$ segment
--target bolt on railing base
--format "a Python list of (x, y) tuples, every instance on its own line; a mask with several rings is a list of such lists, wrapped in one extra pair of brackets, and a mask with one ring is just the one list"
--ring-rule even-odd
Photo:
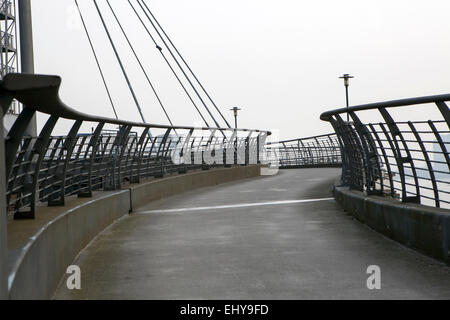
[(132, 184), (139, 184), (141, 181), (139, 177), (135, 176), (133, 177), (131, 177), (130, 182)]
[(78, 194), (78, 198), (92, 198), (92, 196), (93, 196), (91, 191), (88, 191), (84, 192), (79, 192)]
[(60, 198), (60, 199), (49, 200), (48, 202), (48, 206), (51, 207), (56, 207), (65, 206), (65, 200), (64, 198)]

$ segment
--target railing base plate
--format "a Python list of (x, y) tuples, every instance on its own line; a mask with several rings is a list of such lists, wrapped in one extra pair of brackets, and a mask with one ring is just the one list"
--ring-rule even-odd
[(14, 220), (30, 220), (35, 219), (35, 212), (33, 211), (26, 211), (20, 212), (21, 211), (14, 213)]

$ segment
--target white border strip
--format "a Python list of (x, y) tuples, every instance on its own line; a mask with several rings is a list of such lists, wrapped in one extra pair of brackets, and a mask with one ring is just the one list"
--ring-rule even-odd
[(289, 204), (308, 203), (328, 201), (336, 200), (333, 198), (322, 198), (320, 199), (316, 199), (294, 200), (288, 200), (268, 202), (254, 203), (249, 203), (230, 205), (215, 206), (186, 208), (170, 209), (159, 210), (141, 211), (136, 212), (133, 214), (152, 214), (173, 213), (177, 213), (193, 211), (200, 211), (213, 210), (228, 209), (241, 208), (254, 207), (265, 206), (284, 205)]

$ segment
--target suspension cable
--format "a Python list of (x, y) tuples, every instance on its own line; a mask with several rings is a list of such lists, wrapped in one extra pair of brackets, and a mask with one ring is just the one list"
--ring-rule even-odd
[(137, 11), (133, 5), (130, 0), (128, 0), (128, 2), (138, 18), (141, 23), (152, 40), (156, 47), (159, 51), (169, 67), (181, 86), (191, 102), (206, 125), (209, 129), (210, 126), (198, 107), (189, 93), (179, 77), (163, 52), (161, 47), (158, 44), (147, 27)]
[(146, 11), (142, 4), (140, 0), (137, 0), (137, 2), (141, 8), (151, 24), (161, 40), (178, 66), (181, 71), (188, 82), (205, 108), (217, 127), (221, 127), (217, 121), (214, 116), (211, 112), (199, 93), (188, 76), (176, 57), (164, 39), (151, 18)]
[(94, 0), (94, 3), (107, 35), (121, 69), (130, 91), (132, 95), (143, 122), (147, 123), (144, 116), (141, 108), (135, 93), (128, 76), (124, 67), (121, 60), (110, 33), (108, 28), (106, 24), (100, 9), (97, 3), (97, 0)]
[(110, 102), (116, 119), (118, 119), (118, 115), (116, 111), (114, 103), (109, 89), (103, 72), (96, 52), (94, 47), (88, 30), (83, 16), (77, 0), (75, 0), (75, 3), (81, 19), (85, 32), (91, 48), (94, 57), (99, 71), (105, 88)]
[(173, 127), (174, 126), (157, 92), (140, 60), (136, 52), (125, 31), (114, 10), (111, 5), (109, 0), (106, 1), (114, 17), (120, 28), (134, 55), (152, 90), (156, 97), (171, 126)]
[(154, 20), (176, 52), (188, 69), (194, 78), (208, 98), (222, 118), (228, 127), (231, 128), (231, 126), (218, 107), (205, 88), (184, 58), (179, 51), (157, 19), (152, 12), (146, 3), (142, 0), (143, 3), (146, 8)]

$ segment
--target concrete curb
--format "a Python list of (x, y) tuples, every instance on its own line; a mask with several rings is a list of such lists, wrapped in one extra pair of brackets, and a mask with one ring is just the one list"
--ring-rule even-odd
[(140, 206), (155, 200), (198, 188), (205, 187), (247, 178), (260, 176), (260, 166), (255, 165), (194, 172), (187, 174), (174, 176), (146, 183), (92, 200), (64, 212), (56, 218), (49, 222), (34, 235), (23, 249), (8, 279), (9, 299), (17, 300), (28, 299), (50, 299), (64, 275), (68, 266), (73, 262), (75, 258), (96, 236), (110, 225)]
[(157, 180), (135, 186), (130, 188), (131, 204), (132, 211), (150, 202), (188, 191), (204, 187), (213, 186), (224, 183), (259, 176), (261, 175), (261, 167), (258, 165), (251, 165), (251, 166), (214, 169), (173, 176), (161, 180)]
[(85, 203), (65, 212), (45, 225), (37, 234), (33, 236), (22, 250), (21, 255), (14, 267), (9, 277), (9, 298), (14, 300), (33, 299), (49, 299), (56, 289), (59, 281), (77, 254), (99, 233), (116, 220), (129, 213), (130, 207), (129, 190), (123, 190)]
[(430, 207), (414, 204), (402, 203), (393, 199), (375, 196), (367, 196), (361, 192), (348, 190), (350, 189), (346, 187), (334, 187), (334, 196), (347, 212), (373, 229), (394, 240), (407, 246), (418, 250), (427, 255), (450, 264), (450, 210)]

